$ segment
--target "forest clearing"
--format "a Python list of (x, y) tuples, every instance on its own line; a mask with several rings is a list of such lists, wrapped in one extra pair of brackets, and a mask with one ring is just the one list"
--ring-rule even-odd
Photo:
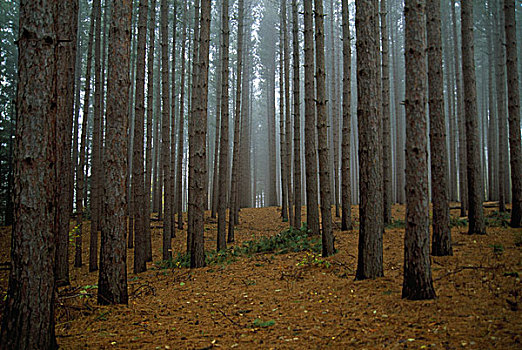
[[(488, 235), (467, 235), (464, 218), (458, 219), (458, 210), (452, 210), (454, 257), (432, 257), (433, 277), (437, 298), (429, 301), (409, 301), (401, 298), (403, 264), (404, 206), (393, 205), (394, 224), (387, 228), (384, 237), (384, 255), (385, 277), (372, 280), (354, 281), (357, 251), (357, 231), (334, 230), (338, 253), (328, 258), (321, 258), (320, 253), (309, 250), (298, 252), (271, 252), (225, 257), (202, 269), (164, 268), (151, 263), (149, 271), (138, 275), (129, 273), (129, 304), (124, 306), (97, 306), (95, 297), (98, 274), (88, 272), (87, 266), (71, 271), (71, 285), (59, 289), (56, 313), (56, 332), (58, 343), (63, 349), (231, 349), (322, 349), (326, 348), (447, 349), (520, 349), (522, 342), (521, 300), (522, 248), (522, 229), (510, 229), (494, 209), (487, 209)], [(280, 221), (278, 207), (241, 210), (241, 223), (237, 228), (237, 245), (276, 235), (289, 226)], [(152, 221), (154, 262), (161, 260), (161, 221)], [(205, 240), (208, 251), (213, 249), (216, 238), (216, 224), (210, 219), (206, 223)], [(1, 262), (8, 258), (8, 228), (1, 228)], [(185, 250), (185, 232), (178, 232), (173, 242), (174, 255)], [(1, 271), (1, 296), (6, 294), (7, 272)], [(132, 254), (128, 254), (128, 266), (132, 266)], [(357, 207), (354, 207), (354, 218), (357, 224)]]

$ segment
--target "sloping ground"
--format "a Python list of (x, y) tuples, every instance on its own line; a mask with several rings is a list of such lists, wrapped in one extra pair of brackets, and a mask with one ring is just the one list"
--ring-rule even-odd
[[(129, 273), (129, 306), (100, 307), (95, 304), (97, 273), (88, 273), (88, 268), (71, 269), (72, 286), (60, 290), (56, 330), (59, 344), (66, 349), (185, 349), (208, 349), (212, 348), (263, 349), (384, 348), (389, 349), (422, 348), (522, 349), (522, 287), (519, 276), (522, 272), (522, 247), (515, 245), (516, 240), (522, 240), (522, 231), (501, 227), (489, 227), (487, 236), (468, 236), (464, 226), (453, 227), (454, 257), (432, 257), (433, 278), (438, 298), (431, 301), (407, 301), (401, 299), (404, 230), (399, 223), (394, 229), (387, 229), (384, 238), (384, 255), (385, 277), (368, 281), (354, 281), (357, 251), (357, 231), (335, 232), (337, 255), (324, 259), (311, 252), (276, 254), (270, 253), (232, 258), (226, 257), (223, 262), (196, 270), (182, 268), (158, 269), (151, 263), (147, 272), (137, 275)], [(277, 208), (242, 209), (239, 230), (235, 232), (238, 243), (276, 234), (288, 226), (280, 220)], [(205, 236), (207, 250), (215, 249), (216, 223), (209, 219)], [(161, 222), (155, 221), (153, 250), (155, 262), (160, 259)], [(1, 262), (8, 260), (9, 237), (7, 228), (1, 231)], [(185, 233), (179, 232), (173, 242), (174, 252), (184, 251)], [(5, 295), (7, 272), (1, 271), (0, 291)], [(395, 206), (394, 212), (395, 219), (404, 218), (404, 207)], [(128, 266), (132, 267), (132, 250), (129, 250)], [(87, 262), (87, 248), (84, 257)]]

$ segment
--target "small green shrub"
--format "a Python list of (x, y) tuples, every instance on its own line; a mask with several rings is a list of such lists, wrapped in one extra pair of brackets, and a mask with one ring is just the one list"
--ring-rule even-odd
[(494, 211), (486, 217), (486, 222), (487, 226), (492, 227), (507, 227), (509, 226), (510, 214), (507, 212), (505, 212)]
[(404, 220), (399, 219), (397, 220), (393, 220), (390, 224), (386, 225), (386, 228), (389, 229), (396, 229), (405, 228), (406, 225)]
[(275, 323), (275, 321), (274, 320), (262, 321), (261, 319), (257, 318), (252, 322), (253, 327), (263, 327), (261, 328), (273, 326)]
[(468, 225), (468, 220), (465, 218), (454, 217), (450, 217), (450, 227), (464, 227)]

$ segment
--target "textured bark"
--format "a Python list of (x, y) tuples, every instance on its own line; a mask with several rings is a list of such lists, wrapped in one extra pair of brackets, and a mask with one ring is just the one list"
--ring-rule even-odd
[(153, 112), (153, 94), (154, 88), (153, 84), (154, 72), (155, 25), (156, 11), (156, 0), (151, 0), (150, 5), (150, 16), (148, 25), (149, 41), (149, 46), (147, 52), (148, 55), (147, 60), (147, 110), (146, 131), (145, 170), (145, 196), (144, 200), (145, 204), (145, 218), (144, 227), (146, 254), (147, 261), (152, 261), (151, 233), (150, 224), (151, 200), (152, 174), (152, 148), (153, 126), (154, 115)]
[(455, 49), (455, 66), (457, 105), (457, 124), (459, 137), (458, 140), (459, 146), (458, 150), (459, 166), (459, 190), (461, 205), (461, 209), (460, 216), (465, 216), (468, 208), (467, 172), (466, 171), (467, 158), (466, 149), (466, 139), (465, 120), (464, 99), (462, 82), (461, 53), (457, 32), (457, 17), (455, 13), (455, 8), (457, 1), (453, 0), (452, 12), (453, 28), (452, 27)]
[(431, 181), (433, 212), (433, 223), (432, 254), (436, 256), (452, 255), (449, 203), (448, 194), (448, 169), (446, 139), (446, 127), (444, 111), (443, 75), (442, 68), (442, 50), (440, 4), (438, 1), (428, 1), (426, 6), (427, 24), (428, 59), (429, 112), (429, 122), (431, 161)]
[(507, 190), (506, 178), (508, 166), (508, 141), (506, 101), (506, 69), (505, 43), (504, 30), (504, 15), (499, 5), (497, 9), (496, 24), (497, 31), (496, 34), (496, 59), (497, 63), (496, 76), (497, 104), (497, 110), (499, 138), (499, 164), (498, 169), (499, 189), (499, 212), (506, 212), (506, 188)]
[(483, 200), (484, 192), (481, 167), (480, 156), (479, 129), (477, 117), (477, 104), (475, 74), (474, 49), (473, 22), (473, 4), (468, 1), (463, 1), (461, 10), (462, 32), (462, 61), (463, 73), (466, 131), (468, 199), (469, 203), (469, 234), (486, 234), (483, 210)]
[[(404, 275), (402, 293), (402, 297), (413, 300), (435, 299), (435, 293), (432, 280), (429, 252), (429, 210), (427, 128), (426, 105), (427, 76), (426, 71), (426, 8), (424, 0), (406, 0), (404, 9), (405, 21), (405, 51), (406, 73), (406, 97), (405, 101), (406, 115), (406, 226), (404, 242)], [(441, 114), (441, 84), (439, 84), (437, 100), (439, 105), (434, 105), (437, 113)], [(432, 46), (430, 50), (431, 55), (435, 51)], [(430, 7), (428, 11), (438, 11)], [(433, 87), (430, 82), (430, 95)], [(431, 94), (431, 103), (435, 100)], [(430, 66), (430, 70), (437, 68)], [(430, 117), (432, 105), (430, 103)], [(438, 69), (440, 74), (440, 65)]]
[(392, 222), (391, 205), (392, 207), (392, 185), (391, 142), (390, 105), (390, 87), (389, 52), (388, 31), (386, 23), (387, 8), (386, 4), (386, 0), (380, 0), (380, 16), (382, 55), (382, 131), (383, 139), (382, 141), (383, 153), (383, 219), (385, 225)]
[(305, 145), (306, 196), (307, 216), (307, 228), (312, 235), (320, 235), (319, 217), (318, 196), (317, 160), (316, 141), (316, 114), (314, 101), (315, 97), (314, 72), (314, 38), (312, 1), (304, 1), (304, 41), (305, 45), (304, 49), (305, 69)]
[(507, 70), (509, 73), (508, 80), (509, 137), (510, 155), (512, 192), (512, 207), (510, 227), (517, 228), (522, 226), (522, 157), (520, 123), (520, 107), (519, 80), (517, 66), (517, 44), (515, 14), (515, 0), (504, 0), (506, 46)]
[(285, 123), (284, 113), (285, 109), (284, 104), (284, 81), (283, 74), (284, 68), (283, 43), (282, 24), (283, 20), (281, 15), (280, 21), (279, 50), (279, 116), (280, 138), (280, 155), (281, 185), (282, 209), (281, 213), (283, 221), (288, 221), (289, 217), (288, 212), (292, 210), (288, 206), (288, 177), (286, 164), (287, 152), (286, 148), (287, 144), (286, 142)]
[(170, 158), (169, 187), (169, 196), (166, 200), (170, 202), (171, 227), (170, 232), (171, 238), (175, 238), (176, 228), (175, 216), (176, 212), (175, 183), (176, 166), (176, 65), (177, 49), (176, 45), (177, 35), (177, 5), (174, 1), (173, 6), (172, 42), (172, 55), (171, 84), (170, 109), (171, 113), (170, 142)]
[(297, 0), (292, 0), (292, 18), (293, 24), (292, 28), (293, 42), (293, 110), (294, 136), (294, 206), (295, 204), (294, 221), (293, 226), (298, 229), (301, 227), (301, 211), (302, 207), (301, 200), (302, 196), (301, 173), (301, 144), (300, 137), (301, 133), (300, 104), (300, 75), (299, 40), (299, 25)]
[[(226, 211), (228, 204), (227, 200), (229, 171), (229, 79), (229, 42), (230, 38), (229, 21), (229, 5), (228, 0), (222, 0), (222, 19), (222, 38), (221, 85), (221, 105), (220, 109), (221, 113), (220, 151), (219, 168), (219, 193), (218, 214), (217, 251), (226, 249)], [(234, 187), (233, 183), (230, 187)], [(231, 196), (231, 203), (233, 201)]]
[(192, 192), (193, 204), (193, 210), (192, 215), (193, 223), (193, 234), (191, 250), (190, 265), (192, 269), (205, 266), (204, 241), (204, 212), (206, 205), (206, 192), (205, 188), (206, 168), (206, 142), (207, 120), (208, 84), (209, 48), (211, 0), (201, 0), (201, 6), (200, 32), (199, 39), (197, 76), (196, 87), (194, 91), (198, 99), (198, 103), (194, 106), (195, 112), (192, 116), (193, 120), (193, 139), (191, 144), (194, 149), (194, 154), (192, 159), (193, 165), (193, 181), (188, 191)]
[[(168, 33), (168, 0), (161, 0), (160, 22), (161, 44), (161, 98), (162, 102), (161, 106), (162, 122), (162, 143), (161, 147), (162, 181), (164, 189), (164, 204), (163, 233), (162, 256), (163, 260), (168, 260), (172, 259), (171, 242), (173, 221), (170, 179), (171, 181), (170, 173), (171, 161), (170, 156), (171, 152), (170, 131), (171, 124), (170, 121), (169, 80), (169, 56)], [(162, 201), (160, 194), (160, 202)]]
[(184, 0), (183, 11), (183, 28), (181, 46), (182, 44), (181, 53), (181, 70), (180, 93), (178, 129), (177, 165), (176, 186), (175, 192), (177, 201), (176, 205), (178, 225), (178, 229), (183, 229), (183, 218), (182, 214), (183, 208), (183, 166), (184, 144), (184, 138), (185, 92), (185, 74), (186, 62), (185, 58), (186, 52), (187, 16), (187, 11), (186, 0)]
[(56, 194), (58, 178), (56, 163), (57, 159), (56, 128), (57, 117), (56, 98), (56, 84), (58, 63), (56, 59), (56, 47), (58, 39), (55, 29), (54, 17), (57, 13), (58, 1), (40, 2), (21, 0), (20, 5), (20, 14), (18, 44), (18, 81), (16, 107), (16, 131), (14, 155), (14, 222), (12, 230), (11, 255), (12, 268), (10, 273), (6, 304), (3, 314), (0, 335), (0, 342), (2, 349), (50, 349), (57, 348), (54, 327), (54, 311), (55, 279), (54, 275), (55, 251), (54, 241), (56, 225), (57, 199)]
[(336, 43), (334, 28), (335, 16), (334, 1), (330, 0), (330, 13), (329, 17), (330, 31), (330, 60), (331, 78), (329, 79), (330, 85), (330, 101), (331, 119), (330, 117), (331, 126), (329, 136), (331, 138), (332, 146), (332, 171), (333, 199), (333, 203), (335, 206), (335, 213), (336, 217), (340, 217), (339, 196), (339, 132), (339, 115), (338, 104), (337, 85), (338, 83)]
[(294, 204), (292, 180), (292, 126), (290, 108), (290, 66), (289, 43), (287, 24), (287, 4), (286, 0), (281, 0), (281, 7), (282, 13), (281, 18), (282, 22), (283, 42), (283, 65), (284, 87), (284, 97), (285, 103), (284, 107), (285, 125), (285, 149), (286, 151), (285, 162), (287, 180), (286, 178), (288, 205), (288, 219), (291, 227), (294, 225), (294, 212), (293, 208)]
[[(211, 207), (211, 217), (216, 219), (219, 203), (219, 177), (218, 179), (219, 171), (220, 128), (221, 128), (220, 122), (221, 114), (221, 94), (222, 82), (221, 80), (222, 74), (223, 40), (222, 35), (219, 35), (219, 45), (216, 69), (215, 95), (216, 99), (215, 116), (216, 114), (215, 122), (214, 145), (212, 190)], [(223, 6), (218, 5), (220, 9), (219, 21), (221, 34), (222, 31), (222, 10)]]
[(342, 111), (343, 122), (342, 131), (342, 143), (341, 188), (342, 193), (341, 198), (342, 215), (341, 230), (349, 230), (353, 229), (351, 215), (351, 198), (350, 161), (351, 143), (350, 139), (351, 135), (351, 49), (351, 41), (349, 23), (349, 17), (348, 0), (342, 0), (343, 40), (343, 88)]
[(495, 83), (495, 50), (494, 46), (495, 36), (495, 27), (493, 9), (491, 0), (488, 3), (489, 31), (487, 35), (488, 55), (488, 98), (489, 102), (488, 107), (489, 119), (487, 129), (487, 133), (488, 171), (488, 201), (498, 200), (498, 125), (496, 111), (496, 106), (494, 93)]
[[(232, 179), (230, 187), (230, 202), (228, 238), (227, 238), (228, 242), (234, 242), (235, 238), (234, 232), (235, 220), (234, 216), (239, 207), (238, 192), (238, 187), (237, 185), (239, 176), (240, 154), (240, 124), (242, 115), (241, 114), (241, 100), (242, 96), (241, 92), (242, 82), (243, 56), (243, 42), (244, 20), (244, 0), (239, 0), (238, 7), (238, 27), (237, 58), (235, 99), (234, 116), (234, 129), (233, 150), (232, 173)], [(221, 199), (226, 201), (226, 198)]]
[(148, 0), (140, 0), (139, 5), (138, 30), (136, 68), (135, 112), (134, 140), (133, 145), (133, 174), (132, 179), (133, 183), (132, 187), (133, 191), (134, 209), (133, 215), (135, 220), (134, 234), (135, 238), (134, 259), (134, 273), (139, 273), (146, 270), (146, 262), (147, 258), (145, 241), (146, 237), (145, 232), (145, 226), (146, 222), (145, 217), (147, 214), (145, 200), (144, 173), (144, 129), (145, 97), (144, 93), (145, 83), (145, 52), (147, 28)]
[(378, 10), (375, 2), (357, 0), (356, 5), (357, 66), (358, 111), (360, 187), (360, 223), (356, 279), (374, 278), (383, 276), (383, 233), (384, 229), (383, 216), (382, 171), (382, 148), (379, 131), (379, 115), (380, 103), (376, 97), (379, 93), (377, 81), (378, 77), (377, 71), (380, 66), (378, 60), (378, 42), (375, 37), (376, 32), (374, 29), (378, 20)]
[(86, 70), (85, 89), (82, 120), (82, 128), (79, 155), (79, 160), (76, 177), (76, 205), (77, 219), (76, 223), (77, 227), (77, 236), (75, 240), (75, 267), (82, 267), (82, 256), (84, 200), (85, 183), (86, 175), (85, 168), (87, 141), (88, 125), (90, 105), (91, 86), (92, 52), (94, 36), (95, 19), (94, 14), (94, 7), (91, 13), (89, 36), (87, 50), (87, 59)]
[(105, 172), (104, 187), (103, 217), (101, 231), (100, 268), (98, 286), (98, 304), (128, 304), (126, 260), (126, 246), (125, 242), (126, 232), (126, 180), (127, 158), (127, 120), (129, 84), (130, 31), (132, 6), (131, 2), (127, 0), (114, 0), (109, 32), (109, 45), (106, 138), (104, 150), (104, 168)]
[(90, 240), (89, 259), (89, 272), (98, 270), (98, 232), (100, 228), (100, 216), (101, 212), (99, 208), (101, 204), (100, 198), (101, 190), (100, 184), (101, 164), (101, 150), (100, 146), (101, 142), (101, 91), (102, 87), (101, 76), (101, 0), (94, 0), (93, 5), (95, 20), (95, 85), (93, 119), (93, 126), (91, 158), (92, 158), (91, 171), (91, 197), (90, 201), (91, 217)]
[(316, 92), (317, 126), (320, 192), (322, 227), (322, 256), (329, 256), (335, 254), (334, 239), (332, 228), (331, 203), (331, 180), (329, 170), (330, 165), (327, 138), (327, 111), (325, 91), (325, 64), (324, 41), (324, 23), (323, 4), (322, 0), (314, 0), (315, 32), (316, 76)]

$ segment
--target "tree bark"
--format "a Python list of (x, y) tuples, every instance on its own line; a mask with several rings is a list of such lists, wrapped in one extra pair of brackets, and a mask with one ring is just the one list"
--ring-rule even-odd
[(332, 228), (331, 201), (331, 180), (329, 170), (330, 165), (327, 138), (327, 110), (325, 92), (325, 64), (324, 41), (324, 19), (323, 4), (322, 0), (314, 0), (315, 32), (316, 76), (317, 98), (316, 96), (317, 119), (318, 150), (320, 191), (322, 226), (322, 256), (329, 256), (335, 254), (334, 239)]
[(286, 145), (285, 148), (286, 151), (285, 164), (287, 179), (286, 179), (288, 203), (288, 219), (291, 227), (294, 225), (294, 213), (293, 209), (294, 203), (292, 191), (292, 137), (290, 105), (290, 70), (289, 43), (287, 25), (287, 4), (286, 0), (282, 0), (281, 6), (282, 14), (283, 48), (283, 65), (284, 87), (285, 108), (284, 112), (285, 118), (285, 141)]
[(446, 142), (446, 127), (444, 111), (443, 75), (442, 68), (442, 50), (440, 4), (438, 1), (428, 1), (426, 6), (427, 24), (428, 62), (429, 110), (429, 122), (431, 161), (431, 181), (433, 212), (433, 222), (432, 255), (439, 256), (452, 255), (449, 203), (448, 194), (448, 168)]
[(378, 111), (381, 107), (376, 97), (379, 93), (377, 81), (377, 71), (380, 66), (378, 60), (378, 40), (374, 37), (376, 33), (374, 29), (378, 20), (378, 11), (375, 1), (369, 1), (357, 0), (356, 5), (357, 64), (358, 112), (359, 144), (360, 190), (360, 220), (358, 260), (356, 275), (358, 280), (383, 276), (383, 233), (384, 229), (383, 214), (382, 171), (382, 149), (379, 130), (380, 119)]
[[(405, 21), (405, 51), (406, 73), (406, 97), (405, 101), (406, 113), (406, 227), (404, 242), (404, 275), (402, 293), (402, 297), (413, 300), (435, 299), (435, 293), (432, 280), (429, 252), (429, 211), (427, 130), (426, 103), (427, 78), (426, 73), (426, 8), (424, 0), (406, 0), (404, 9)], [(441, 115), (440, 102), (440, 90), (438, 93), (439, 106), (434, 106)], [(433, 54), (435, 50), (430, 46), (430, 53)], [(429, 8), (428, 13), (432, 10), (437, 12), (437, 9)], [(430, 95), (433, 87), (430, 82)], [(431, 101), (435, 102), (432, 94)], [(432, 106), (430, 103), (430, 116)], [(435, 69), (430, 66), (430, 70)]]
[(109, 35), (109, 51), (108, 70), (106, 138), (104, 150), (104, 162), (105, 178), (103, 212), (104, 212), (101, 231), (100, 266), (98, 288), (98, 304), (128, 304), (125, 236), (126, 238), (126, 180), (127, 158), (127, 142), (126, 138), (128, 119), (129, 68), (130, 46), (130, 17), (132, 10), (132, 3), (124, 0), (113, 0), (113, 5)]
[(382, 56), (382, 132), (383, 138), (382, 142), (383, 152), (383, 219), (385, 225), (390, 224), (392, 220), (391, 205), (392, 207), (392, 179), (391, 148), (390, 100), (390, 87), (389, 52), (388, 31), (386, 23), (387, 9), (386, 0), (380, 0), (380, 12)]
[(315, 129), (316, 125), (315, 96), (314, 73), (314, 41), (313, 16), (312, 1), (304, 1), (304, 40), (305, 46), (304, 50), (305, 66), (305, 151), (306, 187), (307, 227), (311, 235), (320, 235), (318, 199), (317, 157), (316, 144), (316, 133)]
[(506, 44), (507, 70), (510, 73), (508, 77), (508, 89), (509, 133), (510, 158), (511, 170), (512, 194), (512, 206), (510, 226), (514, 228), (522, 227), (522, 158), (520, 122), (520, 102), (519, 87), (517, 48), (515, 11), (515, 0), (504, 0)]
[(349, 230), (353, 229), (351, 215), (351, 187), (350, 172), (351, 132), (351, 45), (351, 41), (349, 23), (349, 11), (348, 0), (342, 0), (343, 50), (343, 87), (342, 110), (343, 119), (342, 134), (342, 167), (341, 171), (342, 193), (341, 199), (342, 215), (341, 230)]
[(286, 139), (285, 124), (285, 117), (284, 110), (285, 112), (284, 99), (284, 65), (283, 42), (283, 35), (282, 31), (283, 25), (283, 18), (281, 14), (280, 20), (279, 51), (279, 113), (280, 121), (279, 119), (280, 133), (280, 157), (281, 185), (282, 209), (281, 213), (282, 219), (285, 222), (289, 220), (289, 213), (291, 210), (288, 206), (288, 196), (289, 196), (287, 183), (288, 181), (288, 177), (286, 164), (287, 152), (286, 148), (287, 144), (285, 140)]
[(483, 199), (484, 193), (480, 157), (480, 150), (477, 115), (477, 107), (475, 73), (474, 50), (473, 21), (473, 4), (469, 1), (463, 1), (461, 5), (462, 37), (462, 58), (465, 105), (466, 135), (467, 147), (467, 174), (468, 190), (469, 212), (468, 216), (469, 220), (469, 234), (486, 234), (483, 210)]
[(300, 137), (301, 133), (300, 106), (300, 77), (299, 38), (299, 25), (297, 0), (292, 0), (292, 17), (293, 25), (292, 29), (293, 41), (293, 112), (294, 134), (294, 201), (295, 209), (293, 226), (297, 229), (300, 229), (301, 225), (301, 213), (302, 207), (301, 200), (302, 196), (301, 173), (301, 142)]
[(14, 155), (14, 222), (12, 230), (11, 268), (5, 309), (3, 313), (0, 340), (3, 349), (56, 349), (54, 310), (55, 284), (54, 269), (56, 248), (54, 243), (56, 226), (57, 199), (56, 192), (58, 188), (56, 137), (57, 107), (56, 87), (58, 64), (56, 57), (56, 47), (59, 39), (55, 30), (55, 17), (58, 13), (58, 1), (51, 1), (46, 3), (22, 0), (20, 4), (18, 47), (18, 79), (16, 109), (16, 131)]

